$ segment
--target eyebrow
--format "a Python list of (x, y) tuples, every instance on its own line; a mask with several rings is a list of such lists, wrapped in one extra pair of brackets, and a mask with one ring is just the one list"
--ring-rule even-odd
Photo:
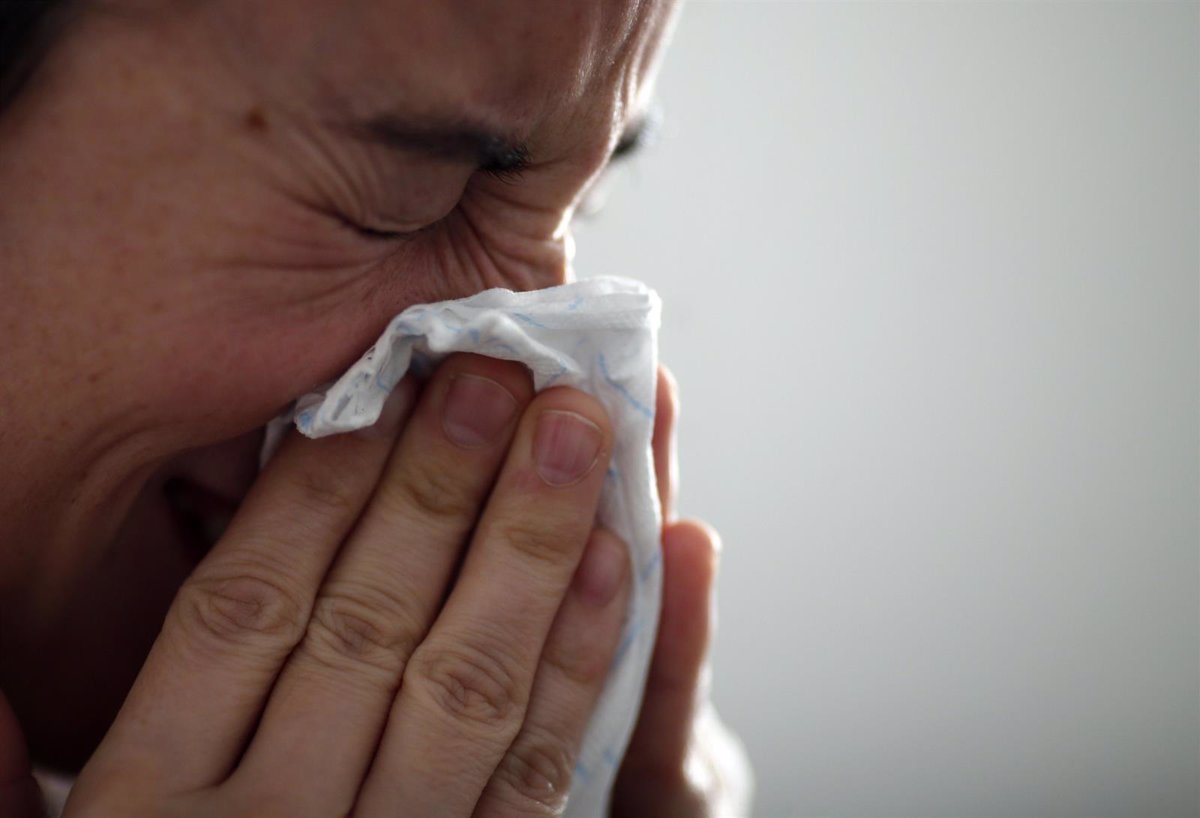
[(444, 125), (432, 125), (418, 123), (393, 114), (385, 114), (350, 124), (350, 131), (362, 140), (395, 149), (417, 151), (436, 158), (466, 162), (484, 170), (496, 172), (519, 172), (530, 164), (529, 148), (521, 141), (507, 138), (487, 128), (474, 124), (451, 123)]

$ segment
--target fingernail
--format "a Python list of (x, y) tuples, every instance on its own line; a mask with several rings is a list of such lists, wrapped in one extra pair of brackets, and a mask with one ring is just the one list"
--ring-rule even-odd
[(533, 456), (538, 473), (545, 482), (553, 486), (565, 486), (577, 482), (589, 472), (596, 462), (602, 441), (602, 433), (597, 425), (574, 412), (551, 410), (543, 413), (539, 419), (533, 442)]
[(517, 406), (516, 400), (510, 392), (498, 383), (488, 378), (462, 373), (452, 376), (443, 408), (443, 428), (450, 439), (462, 446), (470, 448), (478, 447), (493, 442), (510, 422)]
[(622, 584), (628, 567), (628, 560), (625, 547), (615, 536), (603, 531), (594, 532), (575, 575), (574, 584), (577, 593), (591, 603), (600, 607), (608, 605), (616, 595)]
[(379, 416), (375, 423), (356, 432), (361, 437), (370, 438), (393, 437), (406, 416), (412, 404), (415, 392), (415, 386), (411, 379), (405, 378), (396, 385), (386, 399)]

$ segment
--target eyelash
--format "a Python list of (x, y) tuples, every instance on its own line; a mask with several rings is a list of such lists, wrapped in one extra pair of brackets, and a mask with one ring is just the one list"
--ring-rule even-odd
[(411, 236), (411, 233), (409, 233), (379, 230), (356, 224), (349, 225), (360, 235), (367, 239), (377, 241), (393, 241)]
[[(478, 169), (483, 173), (506, 184), (515, 184), (520, 182), (531, 163), (528, 151), (522, 147), (518, 147), (494, 158)], [(651, 115), (643, 119), (634, 130), (624, 135), (615, 147), (610, 158), (614, 162), (619, 162), (639, 152), (656, 138), (659, 125), (659, 116)], [(356, 232), (367, 239), (379, 241), (392, 241), (413, 235), (414, 234), (379, 230), (347, 222)]]
[(531, 162), (528, 150), (523, 146), (517, 146), (497, 155), (490, 157), (487, 162), (480, 167), (481, 171), (490, 176), (506, 183), (515, 183), (521, 180), (524, 172), (529, 169)]
[(609, 161), (618, 161), (637, 154), (643, 150), (657, 138), (659, 125), (657, 117), (648, 115), (637, 124), (633, 130), (623, 134), (613, 150)]
[(523, 177), (524, 171), (527, 169), (523, 167), (484, 167), (479, 169), (488, 176), (507, 184), (514, 184), (519, 182)]

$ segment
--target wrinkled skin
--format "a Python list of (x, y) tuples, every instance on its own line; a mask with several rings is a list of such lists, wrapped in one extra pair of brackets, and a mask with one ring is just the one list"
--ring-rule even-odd
[[(671, 2), (460, 2), (276, 0), (165, 3), (81, 1), (30, 83), (0, 118), (0, 324), (5, 342), (0, 355), (0, 443), (5, 469), (0, 481), (0, 684), (23, 727), (34, 758), (76, 770), (92, 752), (137, 673), (172, 596), (214, 538), (182, 534), (162, 488), (169, 479), (201, 488), (202, 521), (212, 528), (230, 515), (256, 476), (262, 425), (292, 399), (335, 375), (359, 355), (393, 315), (413, 303), (460, 297), (495, 285), (524, 290), (555, 285), (569, 278), (571, 215), (621, 136), (641, 115), (673, 12)], [(471, 125), (527, 147), (528, 168), (495, 175), (464, 150), (385, 144), (366, 124), (385, 120), (421, 133)], [(698, 565), (711, 560), (711, 545), (695, 547)]]

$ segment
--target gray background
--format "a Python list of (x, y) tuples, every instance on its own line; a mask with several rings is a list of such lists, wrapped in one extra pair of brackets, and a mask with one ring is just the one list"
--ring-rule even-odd
[(1147, 816), (1197, 815), (1200, 772), (1200, 468), (1200, 101), (1200, 12), (1196, 3), (691, 3), (684, 14), (659, 84), (666, 120), (659, 146), (617, 174), (606, 212), (577, 228), (580, 273), (619, 273), (647, 279), (665, 298), (663, 353), (681, 381), (682, 511), (711, 520), (725, 536), (715, 691), (722, 713), (744, 736), (760, 781), (756, 815)]

